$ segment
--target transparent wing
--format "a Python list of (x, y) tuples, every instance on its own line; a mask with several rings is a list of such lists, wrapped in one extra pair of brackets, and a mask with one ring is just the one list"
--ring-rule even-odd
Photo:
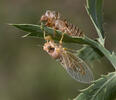
[(84, 83), (91, 83), (89, 82), (93, 81), (93, 76), (92, 72), (88, 66), (83, 60), (78, 57), (67, 51), (64, 53), (62, 53), (62, 55), (60, 59), (60, 61), (62, 65), (66, 70), (69, 74), (73, 78), (78, 81)]

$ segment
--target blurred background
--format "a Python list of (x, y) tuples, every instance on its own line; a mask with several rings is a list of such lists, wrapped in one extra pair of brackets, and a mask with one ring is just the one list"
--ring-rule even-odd
[[(21, 36), (25, 35), (26, 33), (8, 25), (8, 23), (23, 23), (38, 24), (41, 16), (47, 9), (52, 10), (59, 11), (67, 20), (75, 25), (79, 26), (86, 34), (87, 35), (91, 37), (96, 37), (96, 32), (85, 10), (85, 0), (0, 0), (0, 100), (66, 100), (74, 98), (79, 94), (79, 90), (80, 90), (88, 86), (88, 85), (83, 84), (77, 82), (70, 77), (63, 68), (60, 64), (50, 57), (47, 53), (42, 50), (42, 46), (44, 42), (43, 40), (36, 38), (22, 38)], [(104, 27), (106, 34), (106, 48), (107, 48), (112, 51), (112, 50), (116, 51), (116, 37), (116, 5), (115, 7), (116, 1), (114, 0), (105, 0), (104, 3)], [(92, 69), (94, 73), (95, 79), (99, 78), (101, 74), (106, 74), (110, 71), (113, 71), (113, 69), (109, 62), (104, 58), (102, 58), (103, 62), (103, 63), (98, 62), (100, 61), (95, 61), (95, 65)], [(36, 46), (39, 44), (41, 46)]]

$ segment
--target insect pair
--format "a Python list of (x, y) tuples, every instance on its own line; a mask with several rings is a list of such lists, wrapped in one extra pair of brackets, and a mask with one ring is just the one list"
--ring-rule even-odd
[[(58, 43), (55, 43), (51, 36), (45, 36), (45, 31), (44, 33), (44, 37), (47, 42), (44, 44), (43, 49), (44, 50), (53, 58), (56, 60), (58, 60), (65, 69), (69, 74), (73, 78), (78, 81), (84, 83), (91, 83), (89, 82), (93, 81), (93, 76), (92, 72), (87, 64), (80, 58), (76, 56), (66, 48), (65, 49), (62, 45), (62, 43), (63, 33), (60, 41), (62, 42)], [(56, 16), (56, 12), (55, 15), (49, 15), (52, 16), (53, 18), (57, 18)], [(59, 16), (58, 17), (59, 19)]]

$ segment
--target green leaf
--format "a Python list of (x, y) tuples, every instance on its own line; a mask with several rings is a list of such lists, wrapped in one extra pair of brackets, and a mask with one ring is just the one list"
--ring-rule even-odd
[(100, 51), (95, 48), (90, 47), (92, 46), (85, 45), (84, 47), (77, 51), (77, 56), (78, 56), (88, 63), (89, 65), (93, 64), (94, 59), (95, 60), (97, 60), (101, 61), (100, 58), (104, 56), (101, 52), (98, 52)]
[[(62, 32), (61, 32), (57, 30), (56, 31), (53, 29), (49, 27), (43, 27), (44, 31), (42, 30), (41, 25), (27, 24), (9, 24), (16, 27), (20, 29), (29, 33), (30, 34), (27, 34), (24, 36), (23, 37), (31, 36), (32, 37), (44, 38), (43, 32), (45, 31), (46, 32), (46, 36), (49, 35), (51, 35), (53, 39), (59, 41), (62, 35)], [(87, 44), (89, 43), (84, 39), (87, 37), (80, 37), (74, 38), (66, 34), (65, 33), (63, 40), (63, 42), (72, 43)]]
[(112, 100), (113, 97), (116, 96), (116, 72), (111, 72), (113, 73), (110, 73), (107, 75), (102, 76), (102, 77), (94, 82), (93, 83), (92, 85), (85, 89), (80, 92), (83, 92), (78, 95), (80, 96), (78, 96), (73, 100)]
[(104, 37), (104, 33), (102, 23), (103, 25), (102, 11), (103, 0), (86, 0), (87, 4), (86, 9), (88, 13), (88, 14), (90, 17), (90, 18), (92, 21), (95, 27), (99, 37), (99, 39), (98, 39), (101, 44), (104, 45), (104, 39), (105, 41)]
[[(115, 69), (116, 69), (116, 57), (115, 53), (112, 53), (108, 51), (108, 50), (103, 47), (105, 46), (103, 46), (96, 41), (93, 40), (85, 36), (83, 37), (72, 37), (66, 34), (64, 34), (63, 42), (68, 43), (75, 43), (82, 44), (86, 44), (92, 47), (93, 48), (95, 48), (105, 56), (106, 56), (107, 59), (111, 62)], [(33, 37), (31, 36), (35, 37), (44, 38), (43, 36), (43, 32), (41, 26), (41, 25), (25, 24), (9, 24), (16, 27), (20, 29), (29, 33), (30, 34), (28, 34), (24, 36), (29, 36)], [(57, 30), (55, 31), (54, 29), (47, 27), (44, 26), (43, 29), (46, 33), (46, 35), (50, 35), (52, 36), (54, 40), (58, 40), (59, 41), (62, 35), (62, 32), (61, 32)], [(55, 33), (55, 37), (54, 35)]]
[(102, 63), (101, 60), (101, 59), (104, 55), (98, 50), (96, 48), (92, 48), (92, 47), (88, 45), (83, 45), (85, 46), (80, 49), (76, 51), (78, 52), (75, 54), (88, 64), (88, 66), (91, 66), (89, 67), (94, 68), (95, 61), (98, 61)]
[[(46, 33), (46, 37), (48, 35), (52, 36), (53, 39), (59, 41), (60, 40), (62, 36), (62, 32), (57, 30), (52, 29), (52, 28), (44, 26), (42, 28), (41, 25), (27, 24), (9, 24), (16, 27), (26, 32), (27, 32), (29, 33), (22, 37), (28, 37), (26, 36), (30, 37), (28, 36), (33, 37), (43, 38), (44, 40), (44, 35), (43, 34), (45, 30)], [(73, 37), (66, 34), (64, 34), (63, 42), (70, 43), (86, 44), (90, 45), (93, 46), (91, 45), (95, 46), (94, 42), (97, 43), (99, 42), (96, 42), (89, 38), (85, 36), (83, 37)]]

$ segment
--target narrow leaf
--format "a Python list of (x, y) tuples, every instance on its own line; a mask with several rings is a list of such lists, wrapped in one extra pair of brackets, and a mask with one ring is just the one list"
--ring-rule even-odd
[[(41, 25), (27, 24), (9, 24), (16, 27), (20, 29), (29, 33), (30, 34), (26, 34), (24, 37), (30, 36), (33, 37), (44, 38), (43, 31), (41, 28)], [(63, 42), (72, 43), (87, 44), (88, 44), (86, 40), (85, 42), (85, 37), (80, 37), (74, 38), (66, 34), (65, 33), (63, 40)], [(45, 32), (46, 32), (46, 35), (51, 35), (54, 40), (58, 40), (59, 41), (62, 35), (62, 32), (61, 32), (57, 30), (56, 31), (49, 27), (43, 27)]]
[(102, 11), (103, 0), (86, 0), (87, 4), (86, 9), (88, 13), (88, 14), (90, 17), (90, 18), (92, 21), (95, 27), (99, 37), (99, 39), (98, 39), (101, 44), (104, 45), (104, 33), (102, 23), (103, 25)]
[(104, 56), (101, 52), (98, 52), (100, 51), (95, 48), (90, 47), (92, 46), (86, 46), (88, 45), (85, 46), (79, 50), (77, 52), (77, 56), (78, 56), (88, 63), (89, 65), (93, 64), (93, 61), (97, 60), (101, 61), (100, 58)]

